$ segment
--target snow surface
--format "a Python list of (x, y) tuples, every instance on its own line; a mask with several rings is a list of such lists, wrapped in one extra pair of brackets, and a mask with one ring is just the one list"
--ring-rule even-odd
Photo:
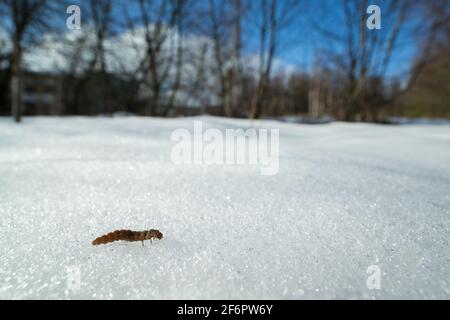
[[(337, 123), (311, 126), (268, 121), (235, 120), (207, 117), (174, 119), (126, 118), (39, 118), (27, 118), (18, 126), (6, 118), (0, 120), (0, 299), (102, 299), (192, 299), (201, 298), (246, 299), (373, 298), (450, 299), (450, 220), (450, 126), (417, 125), (395, 126)], [(203, 120), (206, 125), (220, 129), (241, 127), (280, 128), (280, 172), (274, 176), (262, 176), (257, 167), (204, 165), (179, 166), (172, 164), (170, 134), (177, 127), (193, 128), (193, 120)], [(91, 240), (115, 229), (143, 230), (158, 227), (166, 238), (151, 244), (117, 242), (103, 246), (91, 246)], [(381, 271), (381, 290), (369, 290), (366, 284), (368, 266), (377, 265)], [(73, 288), (73, 268), (80, 270), (80, 287)]]

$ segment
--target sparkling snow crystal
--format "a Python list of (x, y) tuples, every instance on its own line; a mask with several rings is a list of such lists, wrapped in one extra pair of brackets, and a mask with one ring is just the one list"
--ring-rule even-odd
[[(395, 126), (337, 123), (313, 126), (267, 121), (234, 120), (206, 117), (177, 119), (121, 118), (37, 118), (26, 118), (20, 126), (5, 118), (0, 121), (0, 299), (45, 298), (119, 299), (212, 298), (260, 299), (349, 298), (450, 298), (450, 126), (425, 125)], [(170, 159), (171, 148), (170, 135), (177, 128), (191, 128), (194, 120), (203, 120), (205, 125), (219, 129), (256, 127), (280, 129), (279, 174), (272, 176), (260, 175), (258, 168), (250, 166), (174, 165)], [(103, 234), (118, 229), (146, 230), (156, 228), (164, 232), (164, 239), (149, 244), (117, 242), (93, 247), (90, 241)]]

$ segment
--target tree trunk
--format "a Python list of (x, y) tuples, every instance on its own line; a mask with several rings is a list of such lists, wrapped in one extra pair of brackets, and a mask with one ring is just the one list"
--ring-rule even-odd
[(256, 88), (256, 93), (253, 99), (251, 111), (250, 115), (251, 119), (256, 119), (260, 118), (261, 114), (264, 96), (264, 95), (266, 88), (266, 79), (262, 79), (259, 84), (257, 90)]
[(21, 100), (21, 70), (20, 66), (21, 62), (21, 53), (20, 42), (16, 35), (14, 38), (14, 48), (12, 56), (11, 77), (11, 107), (12, 115), (17, 123), (21, 122), (22, 109)]

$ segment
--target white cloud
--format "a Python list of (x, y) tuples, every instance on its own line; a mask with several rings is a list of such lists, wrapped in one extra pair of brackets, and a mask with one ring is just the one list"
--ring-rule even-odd
[[(298, 69), (297, 66), (289, 63), (281, 59), (274, 58), (272, 64), (272, 76), (283, 75), (289, 75), (299, 70)], [(243, 58), (243, 66), (246, 73), (251, 74), (256, 78), (258, 77), (259, 73), (260, 57), (256, 53), (252, 55), (248, 55)]]
[[(24, 69), (39, 72), (53, 73), (70, 72), (80, 73), (87, 69), (92, 59), (95, 46), (95, 33), (92, 27), (84, 25), (82, 30), (70, 30), (61, 35), (55, 34), (47, 34), (43, 36), (43, 40), (39, 46), (28, 48), (24, 54)], [(215, 69), (215, 64), (212, 41), (208, 37), (193, 35), (184, 35), (182, 41), (184, 47), (181, 78), (181, 85), (182, 89), (177, 95), (176, 100), (185, 104), (194, 106), (207, 105), (215, 105), (218, 101), (218, 78)], [(137, 70), (145, 54), (146, 47), (144, 27), (137, 27), (105, 40), (106, 61), (108, 71), (121, 75), (133, 73)], [(161, 72), (166, 68), (168, 58), (176, 53), (176, 45), (179, 35), (175, 30), (169, 30), (169, 36), (162, 49), (165, 53), (161, 55), (161, 61), (158, 62)], [(242, 65), (245, 71), (257, 76), (259, 60), (258, 55), (250, 54), (243, 57)], [(273, 75), (282, 74), (290, 74), (296, 70), (295, 66), (279, 59), (274, 59), (273, 66)], [(168, 70), (168, 87), (165, 94), (169, 94), (170, 82), (174, 81), (176, 70), (172, 60)], [(195, 85), (199, 80), (198, 70), (201, 66), (203, 71), (201, 90), (195, 90)], [(10, 43), (5, 33), (0, 31), (0, 40), (5, 42), (4, 48), (11, 48)], [(196, 93), (195, 97), (192, 92)]]

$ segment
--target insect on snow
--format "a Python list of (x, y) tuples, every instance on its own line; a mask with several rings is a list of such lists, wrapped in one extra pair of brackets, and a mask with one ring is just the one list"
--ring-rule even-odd
[(144, 246), (144, 240), (150, 240), (151, 243), (153, 238), (159, 240), (163, 238), (163, 234), (159, 230), (151, 229), (152, 230), (144, 231), (118, 230), (114, 231), (102, 236), (95, 239), (92, 243), (92, 245), (96, 245), (105, 244), (112, 242), (121, 240), (130, 242), (137, 241), (141, 241)]

